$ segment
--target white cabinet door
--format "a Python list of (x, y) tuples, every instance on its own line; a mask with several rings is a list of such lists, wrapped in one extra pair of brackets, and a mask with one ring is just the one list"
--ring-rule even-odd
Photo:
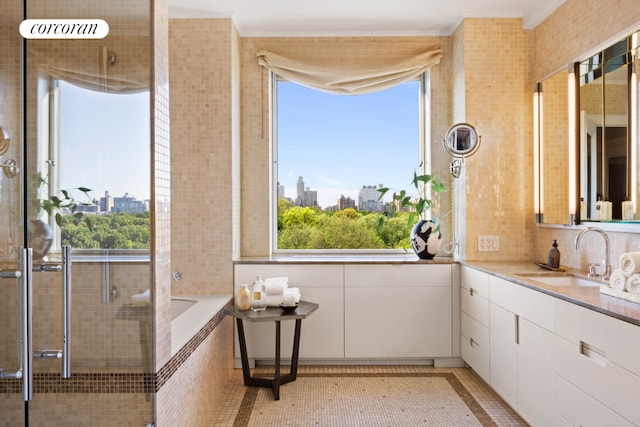
[(517, 323), (518, 319), (515, 314), (491, 302), (490, 307), (490, 384), (506, 402), (514, 408), (517, 408), (517, 387), (518, 383), (517, 378)]
[[(290, 287), (300, 287), (302, 299), (319, 304), (319, 309), (301, 323), (300, 359), (344, 359), (344, 309), (343, 286), (343, 265), (237, 264), (234, 270), (235, 276), (234, 280), (236, 288), (244, 282), (250, 284), (259, 273), (263, 278), (286, 276)], [(249, 359), (275, 360), (275, 322), (250, 323), (244, 322), (245, 333)], [(290, 358), (292, 349), (295, 321), (282, 321), (281, 326), (281, 356), (283, 360)], [(235, 343), (235, 356), (239, 358), (239, 344), (236, 336)]]
[(451, 287), (394, 287), (358, 287), (345, 289), (345, 357), (350, 358), (421, 358), (452, 357), (451, 316)]
[(421, 265), (394, 264), (396, 265), (345, 265), (345, 357), (350, 358), (432, 358), (452, 356), (452, 307), (451, 264)]
[(550, 408), (554, 408), (554, 387), (555, 373), (552, 347), (553, 349), (554, 335), (550, 332), (530, 322), (523, 318), (519, 318), (517, 372), (518, 405), (517, 409), (520, 415), (532, 426), (554, 426), (556, 416)]

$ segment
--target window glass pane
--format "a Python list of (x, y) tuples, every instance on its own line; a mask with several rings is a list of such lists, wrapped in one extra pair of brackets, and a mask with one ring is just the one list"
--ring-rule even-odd
[[(99, 92), (80, 87), (58, 80), (59, 100), (59, 112), (58, 167), (52, 172), (59, 175), (59, 190), (68, 191), (71, 197), (84, 204), (78, 207), (84, 212), (83, 218), (73, 218), (68, 210), (62, 211), (63, 219), (61, 226), (62, 244), (80, 248), (121, 249), (149, 249), (150, 235), (149, 204), (150, 194), (150, 150), (149, 91), (128, 94)], [(81, 187), (92, 189), (88, 198), (79, 191)]]
[[(418, 80), (405, 83), (384, 91), (362, 95), (334, 95), (303, 87), (291, 82), (277, 80), (275, 125), (277, 146), (278, 216), (278, 249), (387, 249), (410, 248), (408, 216), (401, 215), (388, 223), (383, 230), (378, 230), (377, 222), (385, 207), (378, 199), (378, 187), (409, 189), (414, 170), (419, 172), (420, 146), (420, 84)], [(388, 236), (394, 226), (393, 237)]]

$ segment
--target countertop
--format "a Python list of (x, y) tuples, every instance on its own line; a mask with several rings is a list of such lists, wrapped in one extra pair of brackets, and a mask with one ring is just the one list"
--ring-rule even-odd
[(318, 264), (451, 264), (457, 262), (449, 257), (436, 257), (433, 259), (427, 260), (419, 259), (414, 253), (406, 254), (388, 254), (386, 255), (374, 254), (369, 255), (365, 254), (337, 254), (333, 255), (321, 254), (279, 255), (275, 255), (267, 257), (244, 257), (234, 261), (234, 264), (257, 264), (290, 263), (298, 263), (303, 264), (307, 263)]
[[(532, 289), (593, 310), (618, 319), (640, 326), (640, 304), (600, 293), (600, 286), (552, 286), (535, 282), (533, 278), (522, 277), (521, 274), (546, 272), (552, 274), (554, 273), (536, 266), (534, 262), (485, 262), (459, 261), (461, 265), (465, 265), (477, 269), (494, 276), (499, 277)], [(583, 273), (565, 267), (566, 273)]]

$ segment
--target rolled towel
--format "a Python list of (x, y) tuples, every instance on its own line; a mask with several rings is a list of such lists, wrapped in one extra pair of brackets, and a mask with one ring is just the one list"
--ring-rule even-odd
[(267, 296), (272, 295), (282, 295), (284, 291), (288, 286), (288, 277), (275, 277), (273, 278), (267, 278), (264, 280), (265, 286), (265, 292)]
[(640, 252), (628, 252), (621, 255), (619, 262), (619, 267), (624, 273), (627, 277), (633, 274), (640, 273)]
[(288, 306), (292, 306), (298, 303), (299, 303), (301, 295), (299, 288), (289, 288), (284, 291), (283, 298), (283, 304)]
[(624, 291), (625, 289), (627, 277), (621, 269), (615, 269), (611, 275), (609, 280), (609, 284), (611, 288), (621, 291)]
[(151, 301), (150, 289), (148, 289), (142, 293), (138, 294), (132, 295), (131, 300), (132, 300), (131, 304), (135, 306), (141, 306), (148, 305), (152, 302)]
[(633, 274), (627, 278), (626, 283), (626, 289), (629, 293), (637, 295), (640, 295), (640, 274)]

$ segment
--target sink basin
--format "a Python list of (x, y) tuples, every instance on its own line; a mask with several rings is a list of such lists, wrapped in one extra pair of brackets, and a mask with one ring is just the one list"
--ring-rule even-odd
[(525, 277), (533, 281), (549, 286), (600, 286), (601, 282), (577, 276), (570, 273), (526, 273), (518, 274), (518, 276)]

